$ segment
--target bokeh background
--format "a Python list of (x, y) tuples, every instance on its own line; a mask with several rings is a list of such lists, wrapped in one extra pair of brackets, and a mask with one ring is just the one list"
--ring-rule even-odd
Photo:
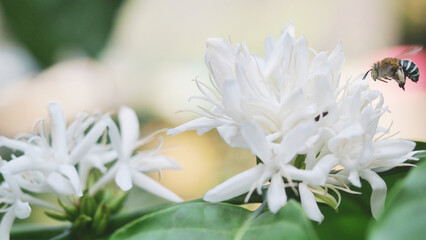
[[(310, 46), (318, 51), (331, 51), (341, 39), (346, 59), (342, 74), (344, 79), (358, 76), (366, 72), (374, 62), (386, 57), (394, 57), (403, 52), (407, 45), (426, 45), (426, 0), (363, 0), (355, 1), (335, 0), (311, 1), (207, 0), (203, 1), (191, 0), (174, 1), (166, 0), (0, 0), (0, 135), (12, 137), (19, 133), (31, 131), (36, 121), (47, 116), (47, 104), (54, 101), (61, 103), (67, 117), (71, 120), (79, 112), (105, 111), (115, 113), (121, 105), (128, 105), (137, 111), (142, 125), (141, 134), (146, 135), (159, 128), (176, 126), (197, 116), (190, 113), (175, 113), (184, 109), (194, 109), (197, 103), (187, 101), (190, 96), (199, 95), (193, 80), (196, 76), (208, 84), (208, 73), (204, 63), (205, 38), (216, 37), (230, 39), (234, 43), (246, 41), (250, 50), (258, 55), (263, 55), (264, 38), (268, 35), (278, 36), (281, 29), (290, 19), (294, 22), (297, 35), (306, 37)], [(186, 200), (200, 198), (209, 189), (233, 175), (255, 165), (254, 156), (244, 150), (231, 148), (222, 142), (215, 130), (199, 137), (195, 132), (188, 132), (174, 136), (164, 136), (166, 153), (181, 164), (183, 170), (163, 173), (160, 180), (157, 175), (153, 176)], [(386, 103), (392, 112), (384, 118), (383, 127), (392, 124), (392, 132), (398, 132), (397, 137), (426, 141), (426, 52), (422, 52), (410, 57), (420, 68), (420, 80), (416, 85), (409, 80), (403, 92), (394, 81), (388, 84), (370, 81), (371, 87), (383, 91)], [(156, 201), (152, 197), (138, 193), (129, 200), (130, 206), (134, 208), (148, 206)]]

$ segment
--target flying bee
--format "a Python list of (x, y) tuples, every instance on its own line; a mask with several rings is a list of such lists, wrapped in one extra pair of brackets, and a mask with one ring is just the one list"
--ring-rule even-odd
[[(375, 63), (370, 70), (367, 71), (362, 79), (364, 80), (367, 76), (370, 71), (372, 76), (373, 80), (378, 80), (382, 81), (386, 83), (390, 80), (394, 80), (398, 83), (399, 87), (405, 90), (405, 82), (406, 76), (414, 82), (417, 82), (419, 79), (419, 69), (416, 64), (412, 61), (407, 59), (389, 58), (384, 59)], [(402, 55), (413, 54), (421, 50), (423, 48), (420, 46), (415, 46), (412, 51), (407, 52)]]

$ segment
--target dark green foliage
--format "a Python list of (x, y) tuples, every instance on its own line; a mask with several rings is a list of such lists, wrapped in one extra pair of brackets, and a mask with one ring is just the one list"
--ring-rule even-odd
[(6, 23), (7, 29), (13, 34), (16, 39), (24, 45), (39, 62), (41, 66), (46, 67), (54, 63), (58, 56), (64, 52), (71, 51), (71, 54), (77, 54), (82, 53), (90, 57), (96, 57), (104, 47), (111, 32), (116, 14), (123, 0), (74, 0), (70, 1), (64, 0), (1, 0), (1, 6)]

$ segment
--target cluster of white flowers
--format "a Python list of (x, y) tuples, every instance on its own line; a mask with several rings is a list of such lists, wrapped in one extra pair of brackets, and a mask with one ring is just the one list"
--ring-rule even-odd
[[(21, 156), (13, 156), (10, 161), (1, 160), (0, 167), (0, 172), (4, 179), (0, 187), (0, 201), (2, 205), (0, 212), (4, 213), (0, 226), (0, 239), (9, 239), (9, 233), (13, 222), (16, 217), (22, 219), (27, 218), (31, 212), (30, 206), (39, 206), (59, 212), (64, 211), (59, 206), (38, 198), (30, 194), (45, 193), (54, 193), (59, 199), (72, 198), (77, 199), (87, 192), (92, 195), (113, 180), (124, 191), (131, 189), (133, 184), (167, 200), (178, 202), (183, 201), (175, 194), (144, 174), (165, 169), (178, 169), (180, 165), (160, 153), (161, 144), (155, 149), (148, 151), (133, 153), (137, 148), (154, 139), (157, 132), (145, 138), (139, 139), (139, 123), (136, 113), (128, 107), (122, 107), (118, 115), (120, 130), (108, 114), (91, 116), (84, 114), (79, 115), (76, 120), (67, 127), (63, 112), (59, 104), (53, 103), (49, 105), (50, 122), (41, 121), (36, 124), (35, 133), (12, 139), (0, 136), (0, 147), (6, 147), (14, 151), (21, 152)], [(86, 183), (91, 169), (98, 169), (103, 175), (88, 189)], [(107, 136), (110, 140), (110, 145), (105, 142)]]
[(415, 142), (403, 140), (391, 140), (385, 137), (389, 130), (378, 126), (379, 118), (388, 110), (383, 105), (383, 98), (380, 92), (369, 89), (366, 81), (362, 81), (360, 77), (344, 83), (339, 79), (344, 59), (340, 42), (331, 54), (324, 52), (318, 53), (309, 48), (305, 37), (295, 38), (295, 29), (291, 23), (284, 27), (277, 42), (271, 37), (266, 38), (264, 59), (249, 52), (245, 42), (234, 46), (226, 40), (216, 38), (208, 39), (205, 60), (211, 76), (212, 87), (197, 80), (195, 81), (203, 96), (192, 97), (212, 103), (213, 109), (200, 108), (201, 117), (168, 131), (168, 134), (176, 134), (188, 130), (197, 130), (200, 135), (215, 127), (226, 143), (233, 147), (248, 149), (262, 161), (256, 166), (227, 180), (205, 194), (204, 200), (214, 202), (223, 201), (248, 192), (246, 200), (255, 189), (261, 194), (262, 186), (269, 183), (266, 199), (270, 210), (275, 213), (287, 202), (286, 188), (292, 188), (300, 197), (302, 206), (309, 217), (313, 220), (321, 222), (323, 217), (316, 202), (324, 202), (325, 198), (334, 201), (337, 208), (338, 202), (327, 190), (331, 189), (339, 195), (339, 190), (355, 193), (348, 186), (361, 186), (360, 178), (366, 180), (372, 187), (371, 205), (373, 217), (377, 215), (384, 203), (387, 191), (385, 183), (377, 173), (401, 165), (408, 159), (417, 160), (413, 157)]

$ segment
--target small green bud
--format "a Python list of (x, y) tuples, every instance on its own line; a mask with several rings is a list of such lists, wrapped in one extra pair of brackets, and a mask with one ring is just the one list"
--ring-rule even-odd
[(67, 215), (59, 213), (51, 212), (45, 212), (45, 214), (49, 217), (59, 221), (68, 221), (70, 220)]
[(111, 213), (115, 213), (120, 210), (123, 205), (124, 201), (127, 199), (128, 193), (123, 191), (119, 193), (118, 193), (116, 197), (112, 199), (109, 203), (107, 201), (107, 205), (111, 212)]
[(94, 227), (95, 228), (100, 222), (104, 214), (107, 214), (107, 210), (104, 202), (101, 202), (101, 204), (99, 204), (95, 212), (93, 219), (92, 227)]
[(87, 224), (91, 222), (92, 220), (92, 218), (84, 214), (82, 214), (78, 216), (78, 217), (74, 222), (72, 228), (75, 231), (82, 230), (84, 231), (87, 226)]
[(88, 209), (87, 199), (86, 195), (82, 195), (84, 196), (80, 198), (80, 202), (79, 213), (82, 214), (87, 214), (87, 207)]
[(93, 229), (95, 234), (98, 236), (100, 236), (104, 234), (106, 229), (107, 229), (109, 217), (107, 215), (103, 215), (103, 217), (102, 217), (100, 222), (99, 225), (98, 225)]
[(94, 198), (94, 197), (88, 195), (87, 198), (87, 215), (89, 216), (93, 216), (97, 208), (97, 204)]
[(66, 214), (69, 218), (69, 219), (73, 219), (77, 217), (78, 214), (76, 206), (72, 205), (65, 205), (58, 197), (58, 202), (59, 204), (64, 210)]
[(110, 212), (107, 206), (102, 202), (98, 207), (96, 210), (93, 221), (92, 226), (92, 228), (96, 235), (102, 235), (104, 232), (107, 226), (110, 214)]

